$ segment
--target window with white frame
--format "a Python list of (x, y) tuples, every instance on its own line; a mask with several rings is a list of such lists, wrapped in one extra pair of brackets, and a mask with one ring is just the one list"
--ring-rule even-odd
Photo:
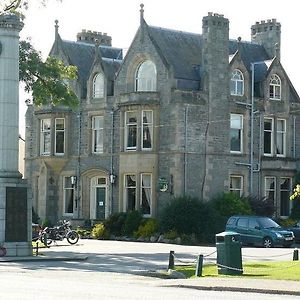
[(138, 127), (137, 129), (138, 116), (138, 112), (136, 111), (129, 111), (125, 113), (125, 149), (128, 150), (136, 150), (137, 146), (137, 133)]
[(243, 176), (235, 175), (231, 175), (230, 178), (230, 192), (232, 192), (238, 195), (238, 196), (242, 196), (243, 192)]
[(275, 205), (276, 193), (276, 178), (272, 176), (266, 176), (265, 179), (265, 197), (270, 200), (272, 200)]
[(125, 209), (126, 213), (128, 211), (132, 211), (137, 210), (136, 204), (136, 194), (137, 190), (136, 181), (136, 175), (132, 174), (126, 174), (124, 180), (125, 180), (124, 185), (124, 193)]
[(152, 199), (152, 178), (151, 174), (141, 174), (140, 193), (140, 207), (141, 211), (144, 216), (149, 216), (151, 215)]
[(55, 121), (55, 155), (63, 155), (65, 151), (65, 119), (63, 118), (56, 118)]
[(48, 119), (42, 119), (40, 123), (41, 130), (40, 133), (40, 154), (45, 156), (50, 155), (51, 151), (51, 120), (50, 118)]
[(264, 121), (264, 155), (267, 156), (272, 156), (274, 152), (273, 150), (274, 140), (274, 120), (271, 118), (265, 118)]
[(230, 117), (230, 151), (233, 153), (242, 153), (243, 149), (243, 115), (237, 114), (231, 114)]
[(146, 60), (139, 65), (136, 72), (135, 85), (135, 91), (156, 91), (156, 83), (157, 79), (156, 70), (155, 64), (151, 61), (150, 60)]
[(63, 215), (72, 215), (74, 211), (74, 198), (75, 186), (72, 184), (71, 177), (64, 177), (64, 181), (63, 188), (64, 192), (63, 197)]
[(277, 119), (276, 126), (276, 155), (279, 156), (285, 156), (286, 154), (286, 120), (284, 119)]
[(93, 92), (92, 94), (93, 98), (103, 98), (104, 96), (104, 77), (103, 73), (98, 73), (94, 76), (93, 81)]
[(147, 151), (152, 150), (153, 146), (153, 110), (139, 110), (137, 111), (129, 111), (125, 112), (125, 119), (124, 142), (124, 149), (130, 151), (134, 151), (138, 150)]
[(59, 156), (65, 154), (65, 118), (46, 118), (40, 120), (40, 131), (39, 142), (40, 150), (39, 148), (40, 155), (47, 156), (54, 155)]
[(292, 182), (291, 178), (287, 177), (281, 177), (280, 180), (280, 216), (289, 216), (290, 214), (290, 199), (292, 188)]
[(281, 81), (278, 75), (274, 74), (273, 74), (270, 79), (269, 90), (269, 95), (271, 100), (280, 100), (281, 98)]
[(92, 152), (95, 153), (103, 153), (103, 137), (104, 137), (103, 133), (104, 121), (104, 117), (102, 116), (93, 116), (92, 119)]
[(244, 94), (244, 79), (243, 74), (240, 70), (236, 69), (232, 72), (231, 77), (231, 95), (238, 96), (243, 96)]
[(142, 137), (142, 149), (152, 149), (153, 129), (153, 112), (149, 110), (146, 110), (142, 111), (142, 131), (141, 129)]

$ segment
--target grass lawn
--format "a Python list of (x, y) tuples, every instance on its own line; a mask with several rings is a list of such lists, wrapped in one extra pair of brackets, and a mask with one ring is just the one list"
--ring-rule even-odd
[[(300, 261), (291, 261), (269, 262), (263, 262), (248, 262), (243, 264), (243, 275), (218, 275), (217, 265), (207, 265), (203, 266), (202, 273), (202, 277), (229, 277), (254, 278), (268, 279), (287, 280), (293, 280), (300, 281)], [(174, 269), (184, 274), (189, 278), (195, 277), (195, 266), (179, 266)]]

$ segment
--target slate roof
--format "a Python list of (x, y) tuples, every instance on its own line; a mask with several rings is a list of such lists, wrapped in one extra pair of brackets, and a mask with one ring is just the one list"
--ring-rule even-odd
[[(62, 47), (70, 62), (70, 64), (77, 66), (78, 70), (78, 77), (81, 82), (86, 83), (90, 74), (90, 70), (94, 61), (95, 57), (95, 45), (82, 42), (78, 42), (62, 40)], [(123, 58), (122, 49), (106, 46), (100, 45), (99, 47), (100, 51), (103, 61), (104, 70), (108, 79), (113, 80), (116, 72), (121, 64)]]
[[(175, 76), (175, 78), (201, 82), (201, 71), (200, 73), (202, 56), (202, 35), (198, 34), (161, 28), (160, 27), (148, 26), (148, 30), (151, 38), (169, 65), (173, 67)], [(269, 60), (269, 58), (263, 46), (248, 42), (241, 41), (239, 46), (241, 57), (250, 73), (250, 63), (255, 62)], [(267, 66), (260, 65), (255, 68), (256, 76), (256, 80), (261, 80), (267, 72)], [(237, 41), (230, 40), (228, 45), (229, 49), (229, 55), (233, 55), (237, 51), (238, 45)]]

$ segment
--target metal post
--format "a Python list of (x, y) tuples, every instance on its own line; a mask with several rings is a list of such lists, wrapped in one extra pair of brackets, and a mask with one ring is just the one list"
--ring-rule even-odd
[(250, 121), (250, 178), (249, 195), (251, 196), (253, 193), (253, 147), (254, 139), (253, 135), (254, 131), (254, 88), (254, 69), (255, 63), (251, 63), (251, 102)]
[(203, 256), (202, 254), (197, 257), (197, 262), (195, 276), (200, 277), (202, 276), (203, 260)]
[(169, 258), (169, 262), (168, 269), (174, 269), (174, 251), (170, 251)]
[(293, 261), (295, 261), (299, 260), (299, 253), (298, 249), (294, 249), (293, 256)]

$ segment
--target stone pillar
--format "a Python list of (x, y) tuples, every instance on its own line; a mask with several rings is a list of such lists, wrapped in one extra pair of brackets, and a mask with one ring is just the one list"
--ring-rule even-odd
[(23, 26), (18, 16), (8, 13), (0, 15), (0, 245), (6, 247), (6, 256), (25, 256), (32, 255), (31, 238), (31, 202), (29, 201), (27, 185), (26, 181), (21, 179), (22, 177), (18, 170), (18, 160), (19, 152), (18, 148), (19, 138), (19, 33)]

